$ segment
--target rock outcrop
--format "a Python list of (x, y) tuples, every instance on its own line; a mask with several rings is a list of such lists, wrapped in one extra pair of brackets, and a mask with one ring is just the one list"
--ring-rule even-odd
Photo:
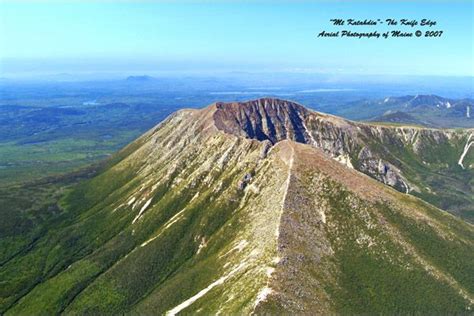
[[(472, 130), (441, 130), (413, 127), (385, 126), (359, 123), (309, 110), (298, 104), (290, 101), (267, 98), (257, 100), (227, 103), (219, 102), (210, 107), (214, 124), (217, 129), (230, 134), (260, 141), (268, 141), (274, 144), (283, 140), (290, 140), (319, 148), (335, 159), (367, 175), (404, 193), (412, 193), (422, 196), (444, 194), (447, 188), (443, 186), (443, 181), (432, 183), (426, 180), (437, 173), (444, 173), (449, 177), (452, 169), (459, 169), (457, 161), (452, 155), (459, 157), (464, 153), (459, 147), (469, 136)], [(463, 199), (468, 205), (460, 206), (464, 211), (473, 201), (468, 196), (473, 191), (468, 189), (466, 184)], [(413, 168), (426, 169), (421, 173), (413, 174)], [(474, 156), (472, 153), (468, 161), (473, 161)], [(446, 209), (447, 205), (438, 205)], [(470, 166), (472, 162), (464, 165)]]

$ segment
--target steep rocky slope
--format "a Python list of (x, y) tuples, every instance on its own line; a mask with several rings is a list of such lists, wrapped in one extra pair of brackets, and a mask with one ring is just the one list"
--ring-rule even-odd
[(268, 140), (273, 143), (286, 139), (311, 145), (321, 149), (337, 160), (403, 192), (418, 196), (442, 208), (462, 216), (470, 220), (474, 220), (474, 150), (466, 149), (471, 140), (474, 130), (441, 130), (411, 127), (371, 125), (348, 121), (340, 118), (311, 111), (295, 103), (274, 99), (261, 99), (244, 103), (217, 103), (214, 116), (216, 127), (224, 132), (259, 140)]
[[(468, 312), (474, 303), (473, 265), (474, 259), (474, 230), (473, 226), (417, 198), (398, 191), (382, 183), (398, 178), (410, 184), (410, 175), (396, 165), (387, 149), (378, 148), (388, 140), (405, 145), (413, 138), (428, 139), (441, 146), (459, 146), (466, 138), (466, 132), (421, 130), (362, 125), (310, 111), (296, 104), (280, 100), (262, 99), (242, 104), (217, 103), (202, 110), (184, 110), (176, 113), (117, 154), (99, 176), (82, 184), (67, 195), (63, 202), (64, 214), (47, 232), (0, 266), (1, 291), (0, 308), (6, 315), (43, 313), (90, 314), (126, 313), (139, 314), (203, 314), (334, 313), (445, 313)], [(473, 162), (468, 152), (463, 161), (466, 167)], [(392, 186), (403, 191), (399, 179)], [(471, 169), (453, 166), (466, 173)]]

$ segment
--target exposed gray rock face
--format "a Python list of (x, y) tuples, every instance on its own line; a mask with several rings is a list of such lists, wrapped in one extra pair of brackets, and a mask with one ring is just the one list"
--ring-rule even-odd
[(311, 145), (322, 149), (333, 158), (405, 193), (419, 190), (415, 183), (411, 183), (403, 173), (403, 162), (392, 152), (411, 152), (422, 162), (429, 160), (442, 161), (446, 157), (425, 157), (427, 150), (434, 146), (451, 146), (450, 142), (454, 138), (465, 137), (461, 134), (450, 130), (423, 129), (414, 127), (403, 127), (372, 125), (348, 121), (341, 118), (312, 111), (294, 102), (276, 99), (264, 98), (246, 102), (216, 103), (213, 118), (216, 127), (224, 132), (262, 141), (268, 141), (269, 145), (262, 150), (261, 158), (265, 157), (270, 145), (286, 139)]
[(242, 103), (216, 103), (216, 111), (214, 114), (214, 118), (217, 128), (226, 132), (232, 134), (262, 141), (267, 139), (274, 144), (281, 140), (288, 139), (303, 143), (309, 143), (309, 136), (304, 127), (304, 121), (309, 111), (302, 106), (292, 102), (275, 99), (261, 99)]
[[(242, 103), (216, 103), (216, 110), (214, 118), (217, 128), (228, 133), (259, 140), (265, 140), (273, 144), (286, 139), (315, 146), (322, 149), (333, 157), (344, 155), (351, 156), (354, 152), (360, 150), (359, 159), (360, 163), (358, 169), (384, 183), (404, 191), (408, 191), (408, 186), (400, 173), (399, 169), (374, 154), (365, 146), (360, 149), (360, 144), (357, 140), (361, 132), (354, 123), (345, 121), (341, 119), (312, 112), (300, 105), (292, 102), (275, 99), (260, 99)], [(261, 157), (265, 156), (268, 147), (264, 147)], [(239, 185), (245, 187), (244, 179)], [(366, 133), (375, 134), (368, 129)]]
[(238, 182), (238, 189), (241, 190), (245, 189), (245, 188), (252, 179), (252, 175), (250, 173), (246, 173), (242, 179)]
[(268, 153), (272, 146), (271, 142), (269, 141), (264, 141), (264, 145), (260, 153), (260, 159), (263, 159), (267, 157)]

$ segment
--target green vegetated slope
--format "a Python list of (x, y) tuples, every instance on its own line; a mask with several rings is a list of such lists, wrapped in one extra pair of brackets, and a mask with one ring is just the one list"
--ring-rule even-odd
[(345, 314), (382, 313), (466, 313), (473, 302), (472, 256), (473, 242), (473, 227), (415, 198), (401, 194), (353, 171), (347, 170), (316, 151), (304, 145), (294, 144), (297, 152), (294, 179), (290, 186), (286, 208), (283, 213), (280, 240), (281, 255), (286, 264), (279, 265), (273, 278), (274, 294), (269, 296), (269, 300), (257, 309), (258, 313), (276, 312), (289, 309), (301, 313), (324, 313), (333, 312)]
[[(22, 256), (34, 248), (50, 228), (55, 228), (69, 217), (58, 201), (78, 182), (91, 177), (101, 169), (101, 165), (94, 165), (63, 176), (43, 178), (19, 185), (15, 184), (0, 186), (0, 238), (0, 270), (7, 266), (19, 256)], [(26, 291), (31, 280), (30, 272), (35, 271), (37, 263), (32, 259), (29, 267), (21, 267), (12, 275), (14, 282), (7, 286), (7, 282), (2, 282), (2, 303), (8, 304), (14, 297), (9, 297), (12, 285), (15, 291)]]
[[(250, 306), (251, 299), (259, 289), (259, 278), (263, 284), (265, 280), (264, 262), (269, 261), (275, 251), (277, 218), (282, 209), (271, 205), (280, 203), (285, 177), (275, 169), (284, 168), (284, 164), (265, 161), (256, 166), (265, 144), (221, 134), (193, 137), (196, 130), (187, 130), (190, 119), (183, 123), (179, 116), (173, 119), (178, 120), (181, 133), (169, 133), (177, 126), (172, 122), (151, 138), (145, 136), (146, 142), (127, 158), (97, 177), (79, 187), (64, 200), (64, 206), (69, 212), (68, 220), (49, 230), (30, 251), (11, 260), (2, 267), (2, 278), (5, 282), (4, 308), (10, 307), (6, 314), (45, 312), (85, 312), (98, 313), (126, 311), (134, 307), (145, 310), (158, 303), (158, 299), (147, 303), (146, 297), (156, 296), (165, 302), (160, 305), (162, 309), (172, 308), (196, 293), (196, 289), (204, 288), (222, 273), (239, 273), (240, 279), (230, 291), (238, 299), (227, 307), (235, 310)], [(261, 176), (263, 196), (251, 198), (258, 193), (250, 186), (245, 190), (239, 182), (247, 174), (255, 176), (257, 167)], [(23, 284), (17, 286), (20, 269), (30, 270), (28, 276), (22, 274)], [(256, 250), (246, 246), (250, 242), (261, 243)], [(177, 153), (184, 159), (175, 160)], [(222, 155), (222, 148), (226, 148), (226, 155)], [(190, 141), (199, 143), (190, 147)], [(260, 236), (261, 240), (254, 240), (254, 236)], [(25, 291), (30, 292), (19, 300)], [(142, 217), (136, 217), (142, 209)], [(33, 262), (36, 269), (30, 269)]]
[[(474, 221), (474, 150), (469, 150), (463, 158), (461, 167), (459, 162), (466, 146), (469, 142), (470, 135), (474, 135), (474, 130), (445, 130), (447, 131), (401, 127), (397, 128), (391, 127), (392, 133), (383, 133), (379, 140), (375, 137), (365, 137), (365, 142), (375, 152), (381, 152), (381, 157), (394, 165), (406, 179), (409, 193), (422, 198), (430, 203), (472, 222)], [(360, 163), (355, 156), (355, 168)], [(407, 188), (398, 188), (404, 193)]]
[(320, 114), (309, 114), (306, 123), (310, 133), (317, 143), (317, 147), (322, 148), (334, 156), (346, 156), (354, 168), (399, 190), (419, 197), (441, 208), (472, 222), (474, 218), (474, 151), (471, 147), (462, 158), (462, 167), (459, 162), (467, 145), (473, 140), (474, 130), (470, 129), (446, 130), (431, 129), (408, 126), (392, 126), (351, 122), (328, 116), (329, 120)]
[(271, 146), (270, 142), (244, 138), (217, 130), (213, 120), (214, 106), (200, 111), (190, 110), (178, 112), (117, 154), (101, 174), (79, 185), (61, 201), (61, 219), (48, 223), (32, 244), (2, 262), (0, 269), (0, 311), (7, 315), (44, 313), (89, 314), (136, 313), (140, 314), (251, 313), (409, 313), (467, 313), (473, 302), (474, 227), (414, 197), (398, 192), (371, 178), (347, 167), (312, 146), (285, 140)]

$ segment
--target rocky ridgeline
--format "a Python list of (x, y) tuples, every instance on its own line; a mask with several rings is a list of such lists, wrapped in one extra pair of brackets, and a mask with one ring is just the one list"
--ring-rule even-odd
[[(246, 102), (216, 103), (213, 117), (215, 125), (219, 130), (232, 134), (262, 141), (267, 140), (273, 144), (286, 139), (314, 146), (322, 149), (333, 158), (403, 192), (420, 191), (416, 182), (406, 176), (403, 170), (405, 161), (398, 157), (400, 152), (419, 163), (428, 166), (433, 163), (456, 166), (457, 161), (439, 155), (425, 157), (425, 152), (430, 152), (440, 147), (448, 147), (455, 151), (471, 131), (467, 130), (463, 131), (427, 129), (415, 127), (405, 127), (385, 126), (357, 123), (333, 116), (311, 111), (296, 103), (279, 99), (263, 98)], [(459, 151), (459, 157), (463, 151)]]

